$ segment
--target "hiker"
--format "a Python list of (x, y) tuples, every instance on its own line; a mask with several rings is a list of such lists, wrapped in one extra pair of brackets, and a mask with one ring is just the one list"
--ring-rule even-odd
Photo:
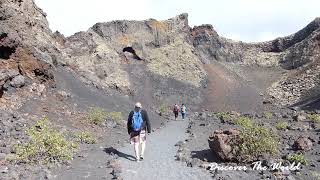
[(185, 119), (186, 111), (186, 107), (183, 103), (181, 106), (181, 111), (182, 119), (184, 120)]
[[(129, 113), (127, 124), (128, 133), (130, 136), (130, 143), (134, 145), (134, 149), (136, 157), (136, 161), (139, 162), (139, 161), (144, 159), (144, 153), (146, 146), (146, 130), (150, 135), (151, 131), (151, 127), (149, 119), (146, 110), (143, 110), (140, 102), (136, 102), (134, 110)], [(140, 144), (141, 146), (141, 152), (140, 149)]]
[(175, 118), (176, 121), (179, 114), (180, 109), (178, 105), (176, 103), (173, 108), (173, 111)]

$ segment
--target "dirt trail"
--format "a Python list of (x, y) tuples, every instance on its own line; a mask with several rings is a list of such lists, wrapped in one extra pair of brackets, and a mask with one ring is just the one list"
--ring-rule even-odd
[[(196, 168), (187, 167), (184, 163), (176, 161), (174, 156), (176, 155), (177, 149), (174, 145), (179, 141), (184, 141), (187, 137), (185, 132), (188, 121), (187, 120), (183, 121), (182, 120), (178, 121), (173, 121), (168, 123), (164, 128), (159, 131), (154, 133), (147, 137), (147, 146), (145, 154), (145, 160), (140, 162), (135, 162), (133, 158), (120, 158), (120, 164), (122, 168), (122, 172), (121, 176), (126, 180), (134, 180), (138, 179), (143, 180), (149, 179), (156, 180), (170, 179), (171, 180), (179, 180), (186, 179), (190, 180), (207, 179), (211, 179), (210, 174), (204, 170)], [(134, 155), (133, 146), (129, 144), (119, 150), (120, 152), (129, 155)]]
[[(122, 172), (119, 176), (125, 180), (137, 180), (135, 179), (145, 180), (149, 179), (156, 180), (161, 180), (165, 179), (176, 180), (186, 179), (190, 180), (207, 179), (211, 179), (211, 175), (205, 169), (187, 167), (185, 163), (175, 160), (175, 156), (177, 152), (177, 147), (174, 145), (179, 141), (184, 141), (187, 137), (185, 131), (188, 124), (188, 120), (184, 121), (181, 120), (177, 121), (170, 121), (166, 126), (159, 130), (154, 132), (147, 137), (147, 146), (145, 154), (145, 160), (137, 163), (134, 159), (133, 145), (128, 143), (120, 148), (115, 148), (119, 157), (118, 159)], [(54, 179), (65, 180), (83, 180), (88, 179), (92, 180), (99, 179), (112, 179), (111, 171), (108, 167), (108, 161), (113, 158), (107, 154), (105, 150), (106, 146), (103, 144), (98, 144), (96, 145), (86, 146), (82, 154), (83, 156), (73, 161), (71, 166), (55, 171)]]
[(258, 89), (250, 84), (222, 65), (223, 64), (215, 63), (213, 64), (209, 64), (205, 66), (208, 76), (208, 86), (205, 90), (205, 99), (202, 104), (202, 108), (217, 111), (231, 111), (233, 110), (242, 112), (257, 111), (262, 108), (262, 99), (259, 94)]

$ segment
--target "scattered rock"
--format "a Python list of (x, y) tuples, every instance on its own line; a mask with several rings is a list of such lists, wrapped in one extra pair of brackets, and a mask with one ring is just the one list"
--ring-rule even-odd
[(200, 120), (205, 120), (207, 117), (206, 113), (204, 112), (200, 112), (199, 115)]
[(17, 88), (23, 87), (25, 84), (25, 77), (21, 75), (17, 75), (19, 76), (14, 77), (10, 83), (11, 86)]
[(202, 161), (201, 160), (196, 158), (194, 158), (190, 159), (187, 163), (187, 166), (190, 167), (200, 167), (202, 165)]
[(307, 151), (311, 150), (313, 145), (312, 141), (308, 138), (304, 137), (300, 137), (295, 141), (293, 146), (295, 150), (298, 150)]
[(0, 173), (4, 173), (4, 174), (9, 172), (8, 167), (4, 166), (0, 166)]
[(179, 146), (179, 147), (185, 144), (185, 142), (181, 141), (180, 141), (176, 143), (175, 146)]
[(293, 115), (293, 120), (298, 121), (303, 121), (307, 119), (306, 116), (302, 115), (295, 115), (294, 117)]
[(72, 96), (70, 95), (72, 94), (65, 92), (67, 91), (63, 91), (61, 90), (57, 92), (57, 95), (64, 99), (66, 99)]

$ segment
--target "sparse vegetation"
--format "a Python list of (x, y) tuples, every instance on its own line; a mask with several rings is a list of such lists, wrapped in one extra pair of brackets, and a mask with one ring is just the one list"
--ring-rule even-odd
[(276, 127), (278, 130), (284, 130), (288, 128), (288, 123), (284, 121), (280, 121), (282, 122), (277, 122)]
[(273, 115), (272, 112), (264, 112), (263, 115), (265, 118), (270, 119), (274, 116)]
[(113, 111), (112, 112), (106, 113), (106, 115), (108, 118), (109, 119), (116, 122), (116, 123), (120, 124), (121, 122), (122, 119), (123, 121), (123, 116), (121, 112), (117, 112)]
[(168, 110), (167, 106), (163, 103), (162, 103), (159, 108), (160, 115), (166, 114)]
[(305, 158), (303, 154), (299, 153), (300, 154), (292, 154), (287, 157), (287, 158), (291, 163), (295, 162), (296, 163), (300, 163), (304, 165), (307, 165), (308, 163), (308, 162)]
[(99, 107), (93, 107), (89, 112), (87, 116), (87, 120), (88, 119), (90, 123), (92, 123), (96, 125), (102, 125), (106, 120), (110, 120), (115, 122), (119, 124), (121, 124), (121, 122), (123, 119), (123, 117), (122, 112), (115, 112), (117, 111), (108, 112), (103, 109)]
[(77, 142), (89, 144), (95, 144), (96, 142), (96, 140), (92, 134), (88, 132), (77, 132), (79, 133), (75, 133), (75, 135), (74, 135)]
[(234, 121), (236, 125), (238, 125), (244, 127), (248, 127), (253, 125), (253, 123), (251, 119), (247, 117), (240, 117)]
[(270, 129), (255, 123), (250, 119), (245, 117), (242, 117), (237, 120), (237, 124), (241, 126), (240, 134), (239, 137), (239, 141), (235, 142), (234, 147), (238, 153), (241, 158), (245, 161), (255, 160), (259, 157), (265, 155), (276, 155), (278, 152), (278, 137)]
[(227, 121), (231, 121), (232, 119), (231, 115), (227, 112), (216, 112), (215, 114), (217, 118), (221, 119), (219, 120)]
[(72, 159), (73, 153), (77, 147), (77, 145), (71, 141), (68, 141), (63, 134), (53, 129), (49, 123), (47, 118), (44, 118), (36, 123), (36, 124), (27, 130), (27, 134), (30, 138), (29, 142), (22, 144), (18, 144), (14, 146), (15, 152), (16, 152), (16, 156), (15, 160), (20, 162), (33, 163), (37, 162), (43, 164), (51, 163), (56, 162), (62, 162), (67, 161)]
[(91, 109), (88, 114), (88, 120), (92, 123), (97, 125), (101, 125), (105, 120), (107, 116), (107, 112), (101, 108), (97, 107), (95, 107)]
[(318, 114), (309, 114), (308, 117), (312, 122), (316, 123), (320, 123), (320, 115)]

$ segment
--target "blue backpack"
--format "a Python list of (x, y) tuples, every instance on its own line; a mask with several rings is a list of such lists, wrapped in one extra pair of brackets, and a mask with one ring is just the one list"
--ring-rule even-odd
[(142, 127), (143, 120), (142, 117), (140, 110), (139, 112), (134, 112), (132, 119), (132, 127), (134, 131), (140, 131)]

